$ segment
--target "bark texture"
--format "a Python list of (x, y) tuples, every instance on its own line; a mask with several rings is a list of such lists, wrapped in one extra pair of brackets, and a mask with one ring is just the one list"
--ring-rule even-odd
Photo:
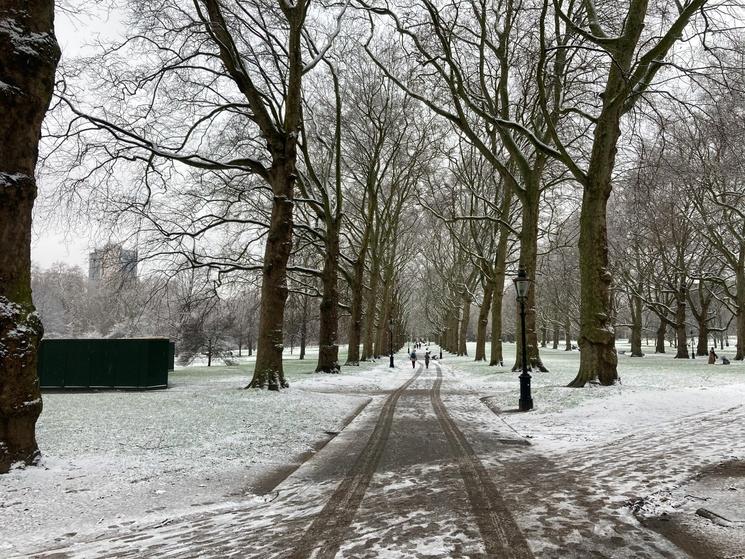
[[(682, 36), (686, 26), (705, 4), (707, 0), (692, 0), (678, 5), (680, 9), (662, 36), (650, 45), (641, 35), (647, 23), (649, 0), (632, 0), (628, 5), (621, 32), (617, 40), (607, 45), (607, 51), (614, 61), (609, 67), (607, 80), (601, 94), (602, 108), (594, 121), (593, 140), (587, 171), (582, 177), (583, 195), (580, 217), (580, 276), (581, 290), (579, 346), (581, 350), (579, 371), (570, 386), (584, 386), (589, 380), (598, 379), (602, 385), (612, 385), (618, 381), (617, 362), (614, 331), (611, 314), (613, 309), (611, 288), (612, 280), (608, 259), (607, 228), (607, 202), (612, 190), (612, 181), (621, 131), (621, 118), (631, 110), (642, 94), (653, 82), (663, 60), (672, 47)], [(602, 24), (594, 17), (590, 27), (602, 33)]]
[(682, 281), (676, 295), (676, 308), (675, 325), (677, 348), (676, 358), (681, 358), (688, 359), (689, 355), (687, 341), (686, 325), (685, 321), (686, 317), (686, 289), (685, 285)]
[(664, 320), (660, 319), (660, 323), (656, 332), (655, 341), (655, 353), (665, 353), (665, 338), (667, 329), (667, 325)]
[[(491, 349), (489, 366), (503, 365), (502, 336), (502, 314), (504, 291), (506, 258), (510, 236), (510, 230), (503, 225), (500, 229), (500, 233), (494, 267), (492, 294), (491, 325)], [(504, 221), (508, 221), (512, 200), (512, 190), (506, 190), (500, 210), (500, 216)]]
[(360, 359), (360, 346), (362, 331), (363, 286), (364, 276), (364, 250), (360, 254), (353, 264), (353, 273), (351, 285), (350, 328), (348, 346), (348, 354), (346, 365), (358, 366)]
[[(570, 386), (581, 387), (589, 381), (597, 379), (602, 385), (612, 385), (618, 380), (614, 330), (609, 312), (612, 307), (611, 300), (611, 288), (612, 278), (609, 270), (607, 232), (607, 201), (611, 189), (609, 173), (602, 184), (594, 188), (586, 188), (584, 192), (580, 222), (580, 238), (579, 242), (581, 290), (579, 347), (580, 351), (580, 370)], [(613, 160), (615, 157), (615, 141), (607, 141), (612, 144)]]
[(307, 338), (308, 322), (308, 297), (304, 295), (303, 298), (303, 302), (301, 323), (300, 336), (300, 347), (299, 360), (304, 360), (306, 353)]
[(385, 265), (383, 284), (383, 289), (380, 314), (380, 318), (378, 322), (376, 338), (374, 349), (375, 357), (377, 358), (386, 353), (389, 345), (389, 321), (392, 317), (393, 299), (393, 286), (394, 266), (393, 259), (395, 255), (395, 250), (391, 250), (393, 251)]
[(209, 31), (219, 49), (222, 63), (244, 95), (252, 113), (252, 119), (260, 129), (271, 159), (271, 166), (262, 172), (262, 176), (273, 192), (271, 217), (266, 239), (262, 272), (262, 285), (255, 369), (249, 388), (267, 388), (274, 390), (289, 386), (285, 379), (282, 364), (284, 312), (288, 293), (287, 278), (287, 265), (292, 248), (293, 236), (293, 209), (297, 175), (298, 138), (302, 127), (302, 77), (303, 73), (302, 36), (308, 5), (308, 1), (300, 0), (291, 4), (281, 4), (281, 10), (287, 21), (287, 42), (285, 50), (286, 77), (283, 86), (284, 115), (275, 114), (267, 104), (264, 95), (247, 75), (218, 0), (203, 0), (209, 19)]
[(33, 306), (30, 282), (30, 250), (32, 211), (37, 191), (35, 176), (41, 125), (52, 95), (55, 74), (60, 52), (54, 33), (54, 2), (50, 0), (0, 0), (0, 127), (0, 473), (6, 473), (15, 464), (34, 464), (40, 455), (35, 436), (35, 425), (42, 408), (37, 372), (37, 349), (44, 329)]
[(486, 344), (486, 335), (492, 298), (493, 288), (493, 284), (488, 277), (484, 280), (483, 298), (479, 313), (477, 331), (475, 355), (475, 361), (486, 361), (486, 356), (485, 346)]
[(738, 265), (736, 271), (736, 300), (737, 304), (736, 317), (736, 351), (735, 360), (743, 360), (745, 357), (745, 251), (741, 251), (738, 261)]
[(696, 349), (696, 355), (701, 356), (707, 356), (709, 351), (708, 343), (709, 333), (709, 300), (701, 299), (700, 313), (696, 316), (698, 327), (698, 341)]
[(374, 339), (377, 311), (378, 290), (380, 271), (380, 257), (374, 254), (370, 278), (370, 288), (367, 294), (367, 299), (365, 317), (365, 329), (362, 356), (362, 360), (368, 360), (374, 358)]
[(324, 265), (321, 278), (323, 287), (323, 292), (320, 307), (319, 342), (319, 354), (316, 372), (333, 373), (340, 373), (340, 367), (338, 359), (338, 313), (339, 295), (338, 291), (339, 249), (339, 222), (335, 220), (327, 229), (326, 236), (326, 253), (324, 259)]
[(276, 390), (290, 386), (285, 379), (282, 365), (283, 341), (283, 319), (288, 292), (287, 279), (287, 263), (292, 249), (293, 209), (296, 158), (294, 157), (272, 168), (271, 184), (275, 199), (272, 209), (270, 225), (267, 236), (262, 273), (262, 282), (259, 326), (254, 374), (249, 387)]
[(504, 292), (504, 283), (505, 275), (503, 270), (495, 272), (494, 286), (492, 298), (491, 317), (492, 322), (491, 327), (491, 347), (489, 363), (490, 366), (503, 365), (502, 330), (502, 312)]
[(631, 316), (632, 320), (630, 341), (631, 357), (643, 357), (644, 355), (642, 348), (642, 321), (643, 301), (637, 294), (631, 297)]
[(459, 327), (461, 323), (460, 319), (461, 309), (456, 307), (452, 311), (450, 319), (448, 345), (447, 349), (449, 353), (458, 354), (459, 338)]
[(458, 356), (467, 356), (467, 333), (470, 320), (471, 305), (472, 301), (470, 295), (466, 294), (463, 298), (462, 316), (461, 317), (458, 342)]

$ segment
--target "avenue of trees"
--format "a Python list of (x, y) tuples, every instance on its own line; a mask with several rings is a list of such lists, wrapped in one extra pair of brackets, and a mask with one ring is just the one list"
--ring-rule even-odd
[[(540, 347), (582, 350), (574, 387), (618, 382), (616, 338), (622, 332), (631, 339), (631, 355), (642, 357), (650, 337), (656, 350), (687, 358), (694, 331), (699, 355), (731, 328), (737, 335), (737, 360), (745, 350), (745, 193), (739, 176), (745, 127), (743, 14), (737, 4), (719, 0), (541, 0), (351, 1), (161, 0), (107, 1), (124, 19), (125, 37), (82, 58), (61, 58), (54, 38), (52, 0), (0, 1), (0, 105), (0, 132), (0, 473), (16, 462), (32, 463), (38, 453), (33, 429), (41, 408), (34, 360), (43, 329), (31, 302), (30, 227), (43, 116), (47, 115), (41, 147), (44, 206), (69, 219), (98, 224), (102, 236), (135, 245), (150, 276), (112, 303), (106, 290), (88, 286), (78, 270), (60, 268), (34, 273), (36, 301), (49, 333), (72, 336), (159, 333), (178, 338), (186, 356), (220, 357), (230, 348), (257, 352), (249, 387), (279, 390), (287, 385), (282, 366), (283, 347), (297, 344), (302, 355), (310, 338), (319, 343), (316, 371), (330, 373), (388, 353), (390, 331), (398, 349), (411, 334), (436, 338), (447, 351), (466, 355), (469, 335), (476, 340), (475, 360), (504, 365), (503, 342), (514, 339), (518, 326), (511, 279), (521, 266), (531, 279), (526, 316), (528, 365), (546, 371)], [(339, 359), (341, 342), (350, 344), (345, 364)]]

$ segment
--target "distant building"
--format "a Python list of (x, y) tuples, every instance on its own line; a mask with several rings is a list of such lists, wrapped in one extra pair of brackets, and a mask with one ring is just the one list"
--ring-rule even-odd
[(136, 281), (137, 277), (137, 269), (138, 255), (136, 250), (126, 250), (119, 244), (109, 244), (100, 249), (97, 249), (89, 254), (89, 281), (99, 282), (103, 281), (121, 285), (125, 285)]

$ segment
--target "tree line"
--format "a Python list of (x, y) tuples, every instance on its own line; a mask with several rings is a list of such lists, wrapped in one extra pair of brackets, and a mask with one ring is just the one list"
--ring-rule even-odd
[[(0, 39), (13, 48), (3, 49), (3, 110), (19, 117), (6, 120), (1, 138), (4, 153), (0, 207), (14, 218), (0, 219), (3, 254), (0, 335), (13, 341), (2, 355), (5, 374), (0, 409), (0, 441), (14, 440), (3, 461), (34, 459), (33, 426), (41, 408), (35, 381), (35, 349), (42, 333), (31, 302), (28, 248), (41, 120), (52, 100), (44, 131), (42, 175), (48, 187), (47, 203), (97, 222), (107, 233), (135, 239), (144, 261), (154, 269), (183, 273), (202, 271), (213, 285), (254, 279), (258, 290), (257, 363), (249, 386), (276, 389), (287, 386), (282, 367), (286, 304), (291, 293), (319, 300), (319, 371), (338, 372), (339, 311), (350, 316), (348, 365), (384, 352), (386, 331), (395, 330), (397, 346), (412, 328), (417, 291), (427, 285), (437, 299), (424, 307), (429, 326), (448, 348), (462, 352), (473, 301), (479, 300), (477, 359), (485, 358), (486, 328), (492, 318), (490, 363), (501, 363), (501, 310), (510, 274), (522, 266), (533, 280), (527, 299), (528, 359), (541, 368), (539, 332), (553, 320), (575, 329), (582, 356), (574, 387), (595, 380), (608, 386), (618, 379), (614, 328), (626, 296), (632, 332), (638, 331), (640, 309), (679, 329), (682, 300), (710, 326), (711, 305), (725, 305), (739, 325), (745, 318), (738, 305), (740, 251), (733, 250), (741, 222), (734, 173), (737, 154), (715, 149), (708, 102), (738, 88), (742, 67), (741, 13), (727, 2), (713, 0), (600, 2), (588, 0), (366, 2), (199, 0), (187, 5), (177, 1), (110, 3), (126, 14), (126, 37), (86, 58), (64, 60), (54, 79), (59, 53), (53, 33), (53, 1), (41, 0), (25, 11), (16, 0), (1, 6)], [(695, 231), (703, 258), (688, 258), (693, 245), (681, 242), (684, 228)], [(555, 290), (545, 278), (571, 275), (575, 287)], [(538, 298), (576, 309), (548, 314)], [(613, 229), (641, 222), (627, 239)], [(645, 214), (672, 222), (657, 228)], [(655, 243), (665, 256), (651, 256)]]

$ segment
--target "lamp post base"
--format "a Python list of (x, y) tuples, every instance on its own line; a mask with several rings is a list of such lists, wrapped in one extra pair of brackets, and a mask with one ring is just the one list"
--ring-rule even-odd
[(533, 401), (531, 393), (531, 376), (524, 371), (520, 376), (520, 388), (519, 411), (529, 411), (533, 409)]

